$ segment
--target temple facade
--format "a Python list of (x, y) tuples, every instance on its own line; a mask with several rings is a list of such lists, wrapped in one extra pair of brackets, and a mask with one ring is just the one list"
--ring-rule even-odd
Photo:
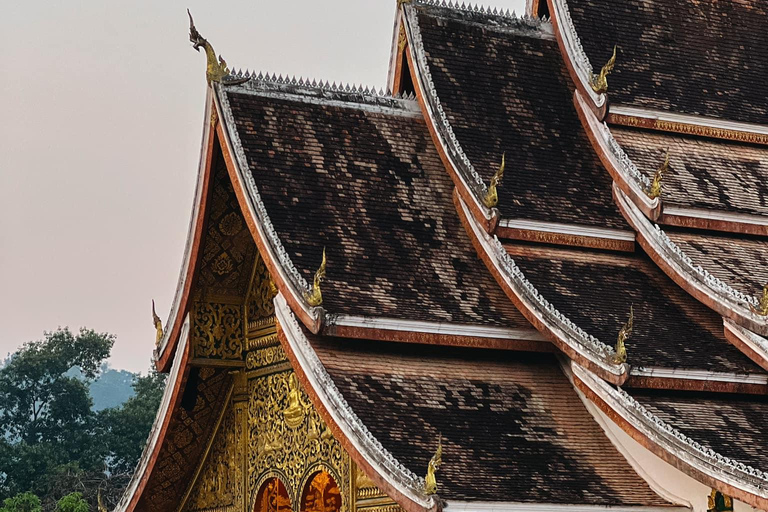
[(165, 324), (157, 317), (156, 367), (170, 374), (160, 409), (135, 474), (116, 511), (309, 512), (463, 512), (592, 510), (710, 512), (768, 510), (768, 37), (768, 4), (763, 0), (529, 0), (525, 16), (432, 0), (397, 0), (386, 91), (230, 69), (189, 19), (192, 46), (206, 53), (208, 92), (194, 209), (175, 299)]

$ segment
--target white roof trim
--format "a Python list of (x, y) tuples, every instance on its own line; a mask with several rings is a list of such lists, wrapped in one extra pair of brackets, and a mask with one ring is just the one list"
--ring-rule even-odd
[(764, 360), (768, 361), (768, 339), (757, 334), (737, 324), (730, 319), (724, 318), (723, 321), (725, 330), (731, 333), (735, 336), (750, 349), (761, 356)]
[(508, 288), (512, 290), (529, 311), (556, 336), (573, 350), (608, 374), (622, 377), (628, 373), (629, 365), (612, 363), (612, 358), (615, 353), (614, 349), (583, 330), (559, 311), (540, 294), (533, 284), (528, 281), (524, 274), (504, 248), (498, 237), (489, 235), (480, 227), (471, 215), (465, 203), (459, 198), (460, 207), (472, 230), (472, 236), (478, 240), (483, 250), (493, 263)]
[(499, 223), (500, 227), (532, 231), (536, 231), (593, 238), (616, 240), (633, 242), (635, 239), (635, 232), (617, 229), (596, 227), (581, 225), (519, 219), (501, 219)]
[(184, 352), (188, 343), (188, 338), (190, 323), (189, 315), (187, 315), (181, 328), (179, 341), (170, 373), (166, 381), (164, 392), (149, 435), (140, 459), (133, 473), (132, 477), (119, 502), (113, 512), (122, 512), (126, 510), (146, 472), (149, 463), (160, 439), (160, 435), (166, 416), (170, 413), (169, 408), (175, 385), (180, 376), (181, 364)]
[(316, 394), (325, 409), (355, 449), (377, 473), (387, 479), (388, 483), (404, 496), (425, 509), (434, 509), (437, 505), (434, 498), (423, 493), (424, 480), (405, 467), (388, 451), (380, 443), (367, 428), (348, 404), (311, 346), (283, 295), (279, 293), (274, 300), (276, 316), (293, 353)]
[(676, 206), (665, 204), (663, 211), (664, 215), (703, 219), (727, 222), (739, 224), (744, 224), (762, 226), (768, 226), (768, 216), (753, 214), (747, 214), (713, 210), (709, 210)]
[(762, 135), (768, 135), (768, 125), (757, 124), (733, 121), (697, 115), (681, 114), (677, 113), (623, 105), (612, 105), (609, 111), (613, 114), (622, 115), (646, 119), (701, 126), (710, 128), (737, 131)]
[(764, 374), (741, 374), (700, 370), (652, 367), (648, 368), (633, 367), (630, 372), (630, 376), (658, 378), (663, 379), (676, 379), (700, 381), (721, 382), (743, 384), (768, 385), (768, 375)]
[(611, 506), (572, 504), (523, 503), (519, 502), (485, 502), (455, 501), (451, 500), (447, 502), (446, 510), (453, 512), (569, 512), (599, 512), (603, 511), (622, 512), (689, 512), (690, 508), (677, 506)]
[(447, 322), (430, 322), (378, 317), (370, 317), (340, 314), (329, 316), (327, 325), (410, 332), (414, 332), (455, 336), (466, 336), (486, 338), (549, 342), (546, 338), (534, 329), (525, 329), (475, 325), (459, 324)]

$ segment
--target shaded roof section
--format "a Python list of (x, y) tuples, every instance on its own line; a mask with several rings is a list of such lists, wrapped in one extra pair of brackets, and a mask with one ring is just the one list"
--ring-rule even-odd
[(440, 498), (451, 500), (512, 501), (548, 503), (610, 505), (666, 505), (664, 501), (655, 495), (615, 449), (585, 408), (552, 356), (470, 349), (453, 349), (307, 336), (339, 390), (361, 420), (384, 447), (411, 471), (422, 475), (442, 435), (443, 463), (437, 476)]
[(414, 4), (429, 68), (439, 99), (458, 141), (477, 172), (487, 184), (500, 164), (502, 154), (506, 152), (506, 168), (497, 206), (503, 217), (617, 228), (627, 227), (611, 198), (610, 179), (592, 150), (572, 104), (572, 86), (550, 28), (515, 27), (508, 18), (468, 13), (448, 8)]
[(765, 422), (768, 417), (768, 398), (762, 396), (640, 390), (629, 390), (630, 394), (648, 410), (681, 432), (702, 445), (734, 460), (764, 471), (768, 468), (768, 432), (765, 428)]
[(768, 97), (764, 84), (768, 73), (768, 40), (765, 36), (765, 29), (768, 25), (768, 3), (761, 1), (726, 0), (710, 1), (688, 0), (632, 0), (612, 1), (590, 0), (567, 0), (574, 26), (596, 73), (610, 57), (614, 44), (619, 48), (615, 69), (609, 78), (608, 94), (612, 102), (688, 114), (696, 114), (739, 121), (765, 124), (768, 120)]
[(628, 255), (581, 250), (558, 249), (516, 244), (506, 246), (512, 258), (528, 279), (550, 303), (588, 333), (607, 344), (614, 344), (619, 331), (628, 318), (631, 305), (634, 309), (634, 326), (632, 334), (626, 344), (629, 364), (633, 366), (693, 369), (723, 372), (750, 373), (765, 373), (725, 339), (722, 317), (694, 299), (676, 285), (644, 254)]
[(245, 155), (268, 214), (291, 259), (310, 283), (324, 247), (327, 251), (327, 278), (323, 284), (323, 307), (329, 312), (428, 321), (449, 321), (454, 323), (530, 327), (480, 263), (457, 217), (452, 201), (452, 184), (438, 156), (415, 101), (402, 101), (390, 107), (352, 100), (361, 96), (317, 90), (305, 95), (299, 87), (269, 95), (255, 82), (226, 90)]
[(760, 295), (763, 287), (768, 281), (768, 242), (765, 238), (734, 235), (717, 234), (697, 231), (665, 230), (666, 235), (695, 263), (739, 292), (756, 297)]
[(651, 177), (663, 161), (667, 149), (670, 155), (670, 168), (664, 177), (662, 198), (665, 204), (673, 204), (687, 207), (768, 216), (768, 147), (637, 129), (612, 126), (611, 132), (627, 154), (643, 173)]

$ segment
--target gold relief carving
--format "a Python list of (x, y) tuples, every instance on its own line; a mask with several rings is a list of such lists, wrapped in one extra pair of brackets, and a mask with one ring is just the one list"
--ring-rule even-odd
[(504, 235), (505, 238), (545, 243), (559, 245), (596, 248), (614, 251), (632, 252), (634, 248), (634, 242), (630, 241), (574, 235), (562, 233), (556, 233), (523, 229), (513, 229)]
[(219, 255), (214, 261), (212, 267), (213, 272), (221, 276), (230, 273), (234, 268), (234, 264), (230, 256), (225, 252)]
[(398, 51), (401, 52), (403, 51), (407, 43), (407, 38), (404, 26), (405, 25), (401, 23), (400, 25), (398, 39)]
[(230, 359), (242, 359), (243, 341), (243, 333), (241, 313), (242, 309), (240, 305), (209, 302), (196, 302), (193, 309), (193, 316), (192, 335), (195, 357)]
[(768, 144), (768, 135), (737, 130), (711, 127), (694, 124), (643, 118), (621, 114), (610, 114), (608, 120), (610, 124), (634, 127), (640, 127), (669, 132), (691, 135), (737, 141), (742, 142), (760, 144)]
[(351, 461), (313, 407), (292, 371), (282, 371), (249, 380), (249, 437), (248, 474), (251, 504), (255, 505), (255, 495), (261, 483), (270, 475), (280, 474), (293, 503), (300, 504), (305, 482), (319, 470), (326, 471), (339, 485), (342, 512), (348, 512), (350, 503), (355, 502), (352, 494)]
[(287, 361), (287, 358), (281, 346), (278, 343), (278, 345), (266, 347), (255, 351), (248, 352), (246, 358), (246, 369), (255, 369)]
[(356, 469), (355, 483), (356, 491), (356, 497), (358, 500), (363, 499), (379, 497), (384, 496), (372, 480), (358, 467)]
[(246, 297), (246, 314), (247, 324), (249, 332), (255, 329), (259, 329), (270, 326), (274, 326), (274, 305), (273, 300), (277, 291), (266, 266), (260, 255), (257, 252), (255, 260), (250, 283)]
[(239, 214), (235, 212), (231, 212), (222, 218), (219, 224), (219, 228), (222, 234), (228, 236), (232, 236), (236, 235), (241, 231), (243, 227), (243, 223), (241, 218)]

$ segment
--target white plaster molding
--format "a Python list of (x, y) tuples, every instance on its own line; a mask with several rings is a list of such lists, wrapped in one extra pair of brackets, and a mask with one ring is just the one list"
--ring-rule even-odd
[(681, 114), (668, 111), (662, 111), (638, 107), (622, 105), (612, 105), (610, 111), (613, 114), (635, 117), (638, 118), (693, 125), (716, 129), (729, 130), (749, 133), (759, 135), (768, 135), (768, 125), (740, 122), (697, 115)]
[(768, 374), (743, 374), (674, 368), (648, 367), (650, 368), (633, 367), (630, 372), (630, 376), (666, 379), (675, 379), (699, 381), (718, 382), (740, 384), (763, 385), (768, 385)]
[(433, 510), (438, 506), (434, 498), (424, 494), (424, 479), (416, 475), (402, 464), (387, 450), (380, 443), (359, 418), (338, 389), (304, 334), (295, 316), (280, 292), (274, 299), (276, 316), (292, 351), (316, 395), (321, 401), (323, 406), (345, 437), (372, 468), (400, 493), (408, 499), (427, 510)]
[(149, 435), (141, 456), (130, 481), (114, 511), (122, 512), (126, 510), (144, 477), (155, 450), (159, 448), (158, 444), (163, 425), (167, 416), (172, 413), (169, 409), (175, 386), (181, 375), (181, 362), (188, 343), (188, 338), (190, 323), (189, 315), (187, 315), (181, 328), (178, 345), (169, 376), (166, 381), (164, 392)]
[(380, 317), (372, 317), (339, 314), (329, 315), (326, 325), (407, 332), (412, 332), (456, 336), (467, 336), (485, 338), (547, 342), (549, 341), (534, 329), (527, 329), (461, 324), (446, 322), (429, 322)]
[(739, 213), (686, 207), (670, 205), (665, 203), (663, 210), (664, 215), (699, 219), (758, 226), (768, 226), (768, 216), (763, 215)]
[(504, 280), (506, 287), (510, 289), (531, 313), (559, 339), (577, 353), (608, 374), (621, 378), (627, 375), (629, 366), (625, 364), (617, 364), (612, 361), (615, 351), (612, 347), (602, 342), (582, 329), (558, 310), (540, 294), (533, 284), (528, 281), (524, 274), (504, 248), (498, 237), (489, 235), (474, 220), (464, 202), (459, 199), (463, 214), (472, 230), (471, 236), (478, 240), (483, 250)]
[(762, 357), (764, 361), (768, 361), (768, 339), (753, 332), (737, 324), (730, 319), (724, 318), (723, 321), (725, 330), (737, 338), (745, 345), (754, 352)]
[(617, 229), (596, 227), (582, 225), (568, 224), (549, 222), (520, 219), (507, 219), (499, 220), (499, 226), (506, 228), (534, 231), (573, 236), (602, 239), (633, 242), (635, 239), (635, 232)]

